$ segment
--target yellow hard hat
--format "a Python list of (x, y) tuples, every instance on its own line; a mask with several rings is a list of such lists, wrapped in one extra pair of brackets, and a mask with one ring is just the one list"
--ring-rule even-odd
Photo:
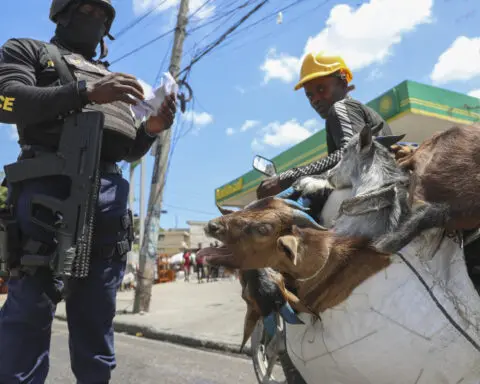
[(303, 61), (300, 73), (300, 80), (295, 87), (295, 91), (303, 87), (305, 83), (315, 78), (327, 76), (335, 72), (340, 71), (344, 73), (348, 84), (351, 81), (353, 77), (352, 73), (340, 56), (325, 56), (321, 53), (316, 54), (310, 53), (305, 56)]

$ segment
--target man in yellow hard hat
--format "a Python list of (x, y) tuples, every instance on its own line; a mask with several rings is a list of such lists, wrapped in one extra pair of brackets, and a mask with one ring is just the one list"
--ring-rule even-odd
[(311, 105), (326, 122), (325, 126), (327, 139), (328, 156), (304, 166), (288, 170), (274, 177), (264, 180), (257, 189), (257, 197), (261, 198), (279, 193), (290, 186), (299, 178), (303, 176), (321, 174), (334, 167), (341, 160), (341, 151), (353, 135), (360, 131), (366, 124), (372, 128), (381, 124), (382, 128), (376, 135), (384, 136), (392, 134), (390, 127), (379, 114), (369, 107), (352, 98), (347, 93), (355, 87), (349, 85), (353, 77), (352, 73), (341, 57), (309, 53), (303, 60), (300, 76), (300, 80), (294, 90), (303, 88)]

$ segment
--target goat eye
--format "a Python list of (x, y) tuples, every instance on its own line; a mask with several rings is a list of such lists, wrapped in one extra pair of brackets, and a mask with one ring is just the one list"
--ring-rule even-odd
[(263, 224), (257, 227), (257, 233), (263, 236), (267, 236), (271, 234), (273, 230), (273, 229), (272, 225), (268, 224)]

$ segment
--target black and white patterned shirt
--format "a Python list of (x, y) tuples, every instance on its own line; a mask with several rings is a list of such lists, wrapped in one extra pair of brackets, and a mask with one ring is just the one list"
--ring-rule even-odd
[(288, 181), (290, 184), (300, 177), (304, 176), (321, 174), (334, 167), (340, 160), (343, 147), (347, 144), (351, 137), (362, 130), (366, 124), (372, 128), (382, 123), (382, 128), (375, 136), (393, 135), (389, 126), (378, 113), (371, 108), (348, 96), (332, 105), (328, 113), (325, 126), (327, 139), (328, 156), (319, 160), (298, 168), (293, 168), (284, 172), (279, 175), (281, 181)]

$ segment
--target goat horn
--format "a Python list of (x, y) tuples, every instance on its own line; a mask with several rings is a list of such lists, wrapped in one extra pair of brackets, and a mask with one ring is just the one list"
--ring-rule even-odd
[(372, 135), (374, 135), (379, 132), (382, 128), (383, 127), (383, 123), (380, 123), (372, 127), (371, 132), (372, 130)]
[(233, 210), (226, 209), (222, 207), (217, 203), (216, 204), (217, 208), (218, 208), (222, 215), (227, 215), (234, 212)]
[(294, 210), (293, 213), (293, 225), (295, 225), (299, 227), (304, 227), (317, 229), (320, 230), (325, 231), (328, 229), (315, 222), (314, 220), (311, 216), (302, 211), (298, 210)]
[(288, 206), (297, 210), (303, 211), (307, 211), (310, 209), (302, 205), (296, 201), (288, 199), (283, 199), (283, 200)]
[(289, 197), (293, 195), (296, 191), (292, 186), (284, 190), (275, 196), (277, 198), (287, 199)]

